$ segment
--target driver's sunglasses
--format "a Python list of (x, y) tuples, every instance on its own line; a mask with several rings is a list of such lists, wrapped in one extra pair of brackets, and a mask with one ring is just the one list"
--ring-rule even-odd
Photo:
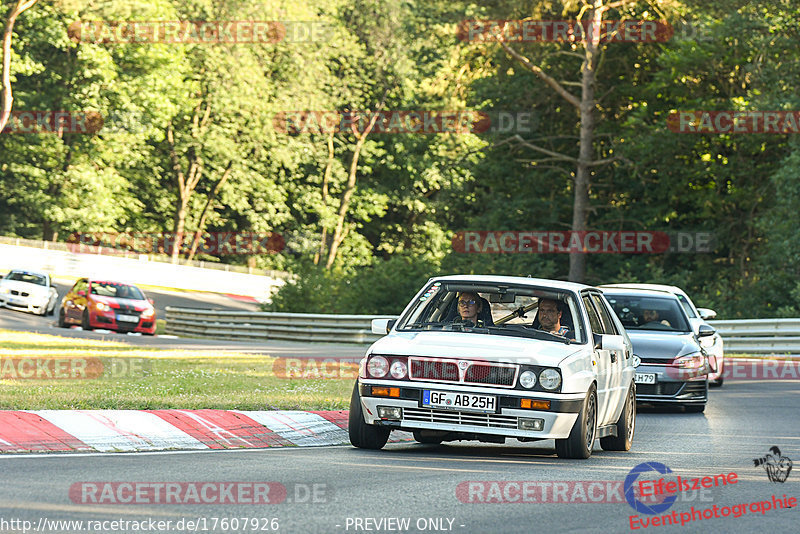
[(473, 299), (469, 300), (459, 300), (458, 305), (461, 306), (471, 306), (476, 304), (477, 303), (476, 300), (471, 300)]

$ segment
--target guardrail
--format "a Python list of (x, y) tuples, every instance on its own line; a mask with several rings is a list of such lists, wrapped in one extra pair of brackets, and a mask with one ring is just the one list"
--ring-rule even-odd
[[(271, 339), (312, 342), (371, 343), (382, 336), (371, 333), (370, 320), (377, 318), (393, 318), (397, 316), (344, 315), (230, 311), (223, 311), (168, 307), (166, 317), (166, 334), (229, 340), (267, 340)], [(800, 319), (748, 319), (708, 321), (722, 335), (726, 353), (779, 354), (800, 354)]]
[(371, 320), (375, 318), (395, 318), (395, 316), (343, 315), (259, 312), (203, 310), (173, 307), (166, 307), (166, 334), (174, 335), (239, 341), (268, 340), (274, 339), (281, 340), (346, 343), (371, 343), (383, 336), (371, 333)]
[(708, 321), (723, 337), (725, 353), (780, 354), (800, 354), (800, 319), (793, 318), (789, 319), (753, 319)]

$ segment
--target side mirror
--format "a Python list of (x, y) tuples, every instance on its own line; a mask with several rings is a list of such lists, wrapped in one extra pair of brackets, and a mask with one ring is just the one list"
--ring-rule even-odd
[(377, 334), (384, 335), (389, 333), (389, 332), (394, 326), (396, 322), (396, 319), (373, 319), (371, 322), (371, 329), (372, 333)]
[(152, 298), (148, 298), (147, 301), (152, 305), (154, 305), (154, 300)]
[(625, 351), (625, 345), (623, 336), (619, 335), (599, 334), (594, 334), (595, 349), (615, 351)]
[(700, 316), (703, 320), (708, 320), (716, 318), (717, 314), (713, 309), (702, 308), (698, 308), (698, 312)]
[(84, 297), (86, 296), (86, 292), (83, 290), (79, 290), (77, 293), (78, 296)]
[(698, 328), (697, 338), (713, 336), (717, 332), (714, 328), (710, 326), (705, 324), (701, 324)]

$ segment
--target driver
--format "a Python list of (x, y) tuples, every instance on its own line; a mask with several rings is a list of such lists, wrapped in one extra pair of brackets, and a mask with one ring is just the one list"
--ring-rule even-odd
[(557, 335), (567, 337), (572, 337), (569, 328), (561, 325), (562, 311), (559, 305), (559, 302), (553, 299), (541, 298), (538, 303), (537, 317), (539, 321), (541, 330)]
[(651, 323), (655, 322), (666, 326), (671, 327), (671, 324), (666, 320), (662, 320), (658, 311), (654, 309), (642, 309), (644, 324)]
[(482, 309), (483, 304), (481, 299), (476, 293), (470, 292), (463, 292), (459, 294), (458, 301), (458, 311), (461, 322), (470, 322), (475, 325), (478, 325), (478, 316)]

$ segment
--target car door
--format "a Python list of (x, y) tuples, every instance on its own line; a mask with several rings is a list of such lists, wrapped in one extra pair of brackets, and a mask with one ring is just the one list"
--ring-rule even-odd
[[(593, 361), (595, 363), (597, 380), (598, 414), (597, 413), (598, 426), (605, 425), (608, 416), (609, 398), (611, 391), (611, 379), (610, 375), (611, 367), (610, 351), (594, 348)], [(582, 297), (584, 306), (588, 315), (591, 331), (589, 335), (589, 342), (594, 347), (593, 334), (604, 334), (604, 329), (597, 311), (589, 295), (585, 293)]]
[[(618, 416), (621, 411), (621, 406), (627, 392), (627, 384), (623, 379), (623, 373), (626, 358), (625, 351), (604, 351), (608, 353), (610, 362), (609, 367), (609, 401), (608, 424), (613, 423), (617, 421)], [(592, 300), (597, 309), (602, 326), (604, 334), (613, 335), (623, 335), (617, 328), (610, 309), (602, 296), (598, 294), (591, 293)]]
[(87, 297), (79, 295), (80, 290), (86, 293), (88, 286), (86, 279), (79, 279), (76, 283), (65, 297), (65, 316), (71, 320), (80, 320), (82, 311)]

